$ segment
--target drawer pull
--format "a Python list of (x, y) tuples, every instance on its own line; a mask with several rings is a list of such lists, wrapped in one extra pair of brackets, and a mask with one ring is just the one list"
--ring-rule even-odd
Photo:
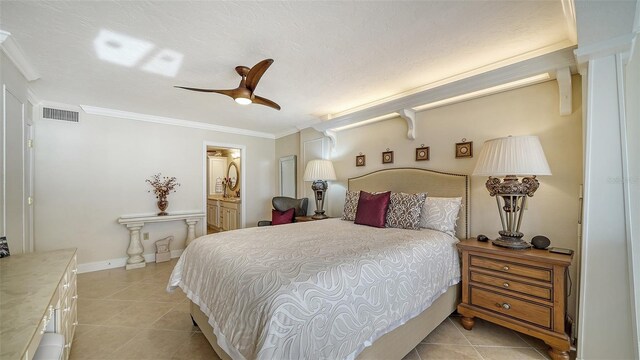
[(73, 322), (72, 324), (73, 326), (77, 326), (78, 324), (77, 320), (76, 322)]
[(64, 348), (68, 348), (66, 349), (70, 348), (71, 344), (69, 343), (68, 343), (64, 345)]
[(509, 266), (505, 265), (505, 267), (504, 265), (502, 269), (505, 271), (508, 271), (510, 269)]
[(70, 311), (70, 307), (66, 307), (62, 310), (65, 312), (66, 312)]
[(503, 283), (503, 287), (508, 288), (510, 286), (508, 282), (504, 282), (506, 283)]
[(72, 296), (73, 301), (74, 300), (78, 299), (78, 295), (73, 295), (75, 296)]
[(64, 288), (65, 290), (69, 288), (70, 284), (69, 283), (65, 283), (63, 286), (63, 290)]
[(496, 306), (499, 307), (500, 307), (505, 310), (509, 310), (511, 307), (511, 305), (507, 303), (501, 303), (503, 304), (497, 303), (496, 302)]
[(76, 268), (72, 270), (73, 275), (74, 274), (77, 274), (78, 269)]

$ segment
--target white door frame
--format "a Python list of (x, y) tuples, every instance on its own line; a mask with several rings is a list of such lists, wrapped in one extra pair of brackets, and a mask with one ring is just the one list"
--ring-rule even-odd
[[(245, 145), (225, 143), (204, 140), (203, 144), (202, 157), (203, 179), (202, 198), (205, 200), (203, 204), (203, 210), (206, 215), (207, 208), (207, 204), (206, 200), (208, 199), (207, 188), (208, 173), (207, 170), (207, 147), (229, 148), (238, 149), (240, 150), (240, 198), (241, 199), (240, 206), (240, 228), (245, 228), (246, 222), (246, 203), (245, 179), (246, 173), (247, 153)], [(202, 227), (203, 234), (207, 235), (207, 222), (205, 217)]]

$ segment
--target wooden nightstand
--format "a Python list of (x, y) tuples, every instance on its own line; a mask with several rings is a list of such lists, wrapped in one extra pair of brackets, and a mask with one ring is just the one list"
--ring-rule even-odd
[(529, 249), (525, 250), (513, 250), (492, 245), (491, 242), (479, 242), (474, 239), (458, 242), (458, 248), (462, 253), (462, 303), (458, 305), (457, 310), (462, 315), (461, 324), (466, 330), (471, 330), (474, 325), (474, 316), (540, 339), (550, 346), (549, 354), (553, 360), (569, 360), (570, 339), (565, 332), (566, 285), (565, 274), (573, 256), (551, 253), (546, 250)]

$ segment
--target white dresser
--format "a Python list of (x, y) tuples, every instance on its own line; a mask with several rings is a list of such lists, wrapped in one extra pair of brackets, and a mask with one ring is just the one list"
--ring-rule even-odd
[(76, 284), (77, 272), (76, 249), (66, 249), (53, 251), (22, 254), (0, 259), (0, 312), (2, 319), (0, 323), (0, 360), (28, 360), (32, 359), (45, 332), (54, 332), (63, 335), (65, 340), (63, 359), (68, 359), (77, 322), (77, 288)]

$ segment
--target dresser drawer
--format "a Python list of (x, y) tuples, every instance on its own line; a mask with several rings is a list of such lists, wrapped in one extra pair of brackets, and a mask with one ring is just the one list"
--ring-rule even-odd
[(552, 280), (552, 273), (551, 269), (538, 268), (522, 264), (513, 263), (508, 261), (504, 261), (499, 259), (492, 259), (475, 255), (471, 255), (470, 260), (470, 265), (477, 267), (516, 275), (549, 282)]
[(470, 271), (470, 280), (477, 283), (498, 287), (505, 290), (524, 294), (540, 298), (546, 300), (551, 300), (551, 296), (552, 292), (550, 288), (541, 287), (509, 279), (501, 278), (473, 271)]
[(239, 208), (239, 204), (236, 202), (221, 201), (221, 205), (222, 207), (234, 210), (238, 210)]
[(471, 286), (470, 292), (471, 304), (495, 312), (537, 325), (549, 329), (552, 327), (552, 308), (518, 299), (514, 297), (499, 294)]

